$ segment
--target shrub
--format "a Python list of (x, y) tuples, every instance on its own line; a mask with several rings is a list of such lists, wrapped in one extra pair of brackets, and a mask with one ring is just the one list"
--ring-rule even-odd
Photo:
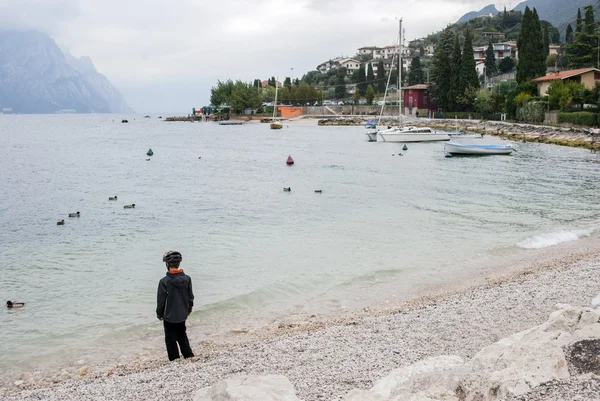
[(572, 113), (562, 112), (558, 113), (558, 122), (561, 123), (565, 122), (570, 123), (577, 125), (593, 126), (597, 125), (598, 118), (596, 113), (584, 111), (579, 112), (570, 112)]
[(517, 119), (524, 122), (533, 123), (542, 123), (545, 118), (545, 113), (548, 108), (548, 102), (542, 101), (530, 101), (521, 107), (517, 111)]

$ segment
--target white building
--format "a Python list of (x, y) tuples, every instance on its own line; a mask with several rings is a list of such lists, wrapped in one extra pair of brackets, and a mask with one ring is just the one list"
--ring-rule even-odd
[(347, 69), (347, 74), (350, 75), (355, 71), (359, 69), (361, 64), (358, 60), (351, 58), (344, 58), (340, 57), (340, 58), (333, 59), (320, 64), (317, 66), (317, 70), (323, 73), (327, 73), (332, 69), (336, 69), (344, 67)]
[[(496, 60), (500, 60), (505, 57), (509, 57), (514, 56), (512, 46), (508, 43), (497, 43), (492, 45), (494, 53)], [(472, 48), (476, 62), (481, 61), (485, 61), (486, 57), (486, 53), (488, 46), (476, 46)]]
[(362, 55), (364, 54), (366, 55), (370, 55), (373, 59), (382, 58), (381, 52), (382, 48), (374, 46), (368, 46), (366, 47), (362, 47), (358, 49), (358, 54)]

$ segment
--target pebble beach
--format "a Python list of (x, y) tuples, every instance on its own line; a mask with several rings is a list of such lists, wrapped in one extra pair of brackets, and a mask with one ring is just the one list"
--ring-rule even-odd
[[(145, 360), (94, 370), (62, 379), (40, 377), (24, 372), (20, 380), (2, 385), (0, 396), (5, 400), (136, 400), (144, 399), (191, 400), (196, 390), (214, 384), (220, 380), (242, 374), (268, 375), (277, 374), (286, 376), (294, 384), (298, 397), (303, 400), (341, 400), (352, 389), (367, 389), (393, 369), (413, 363), (430, 356), (455, 355), (468, 359), (484, 347), (502, 338), (544, 322), (549, 314), (564, 304), (588, 306), (599, 291), (600, 250), (593, 246), (565, 253), (559, 258), (544, 261), (500, 277), (488, 278), (461, 289), (415, 299), (393, 308), (382, 310), (365, 310), (359, 313), (323, 320), (314, 317), (309, 321), (292, 324), (279, 324), (276, 330), (268, 328), (245, 334), (244, 340), (218, 343), (193, 341), (196, 357), (190, 360), (167, 363), (161, 354)], [(510, 400), (600, 400), (600, 380), (592, 374), (542, 386), (526, 396)]]

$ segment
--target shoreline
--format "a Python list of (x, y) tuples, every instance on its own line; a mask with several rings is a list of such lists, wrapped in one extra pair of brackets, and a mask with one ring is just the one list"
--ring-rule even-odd
[[(538, 125), (512, 122), (490, 121), (477, 120), (431, 119), (408, 117), (405, 121), (411, 125), (419, 127), (427, 126), (436, 129), (455, 131), (457, 127), (472, 132), (502, 137), (510, 140), (553, 144), (561, 146), (580, 147), (595, 150), (600, 150), (600, 129), (590, 128), (565, 127)], [(366, 121), (376, 119), (377, 116), (351, 116), (346, 117), (335, 117), (318, 120), (318, 126), (362, 126)], [(385, 124), (397, 124), (397, 118), (384, 117), (381, 121)]]
[(220, 342), (202, 341), (194, 347), (197, 356), (191, 361), (168, 363), (164, 358), (140, 360), (114, 366), (109, 370), (92, 370), (87, 375), (65, 377), (53, 383), (23, 374), (18, 385), (4, 385), (0, 392), (7, 400), (28, 399), (83, 399), (85, 394), (95, 394), (92, 398), (113, 399), (168, 398), (174, 395), (189, 397), (196, 390), (225, 378), (243, 373), (256, 374), (284, 374), (295, 385), (298, 396), (303, 400), (338, 399), (354, 388), (369, 388), (373, 382), (395, 368), (415, 362), (428, 356), (451, 354), (469, 357), (483, 347), (513, 333), (543, 322), (558, 303), (582, 303), (585, 307), (600, 290), (592, 279), (600, 265), (600, 249), (582, 249), (494, 278), (487, 277), (481, 282), (464, 288), (416, 298), (390, 308), (363, 311), (333, 318), (291, 323), (280, 322), (277, 326), (244, 333), (234, 342)]

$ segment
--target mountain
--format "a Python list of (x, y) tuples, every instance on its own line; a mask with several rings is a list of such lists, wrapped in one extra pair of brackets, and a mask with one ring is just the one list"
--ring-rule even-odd
[(133, 113), (133, 111), (127, 104), (123, 96), (119, 90), (111, 84), (111, 82), (103, 75), (97, 71), (90, 57), (84, 56), (77, 58), (71, 55), (67, 50), (63, 50), (63, 53), (68, 64), (81, 74), (93, 88), (98, 93), (108, 102), (111, 113)]
[(490, 4), (479, 11), (477, 12), (473, 11), (466, 14), (461, 17), (456, 23), (463, 23), (479, 17), (498, 13), (498, 11), (494, 5)]
[(51, 37), (39, 31), (24, 31), (0, 30), (0, 104), (2, 108), (12, 108), (15, 113), (52, 113), (65, 109), (72, 109), (79, 113), (92, 113), (131, 112), (119, 91), (102, 75), (98, 73), (90, 59), (86, 57), (78, 59), (70, 55), (65, 56)]
[(600, 0), (572, 0), (568, 1), (560, 0), (527, 0), (518, 4), (513, 10), (524, 11), (527, 5), (531, 10), (535, 7), (540, 18), (549, 22), (560, 30), (561, 37), (564, 39), (567, 24), (571, 22), (573, 30), (575, 29), (576, 17), (578, 8), (582, 9), (583, 16), (583, 7), (590, 5), (593, 6), (596, 20), (600, 15)]

